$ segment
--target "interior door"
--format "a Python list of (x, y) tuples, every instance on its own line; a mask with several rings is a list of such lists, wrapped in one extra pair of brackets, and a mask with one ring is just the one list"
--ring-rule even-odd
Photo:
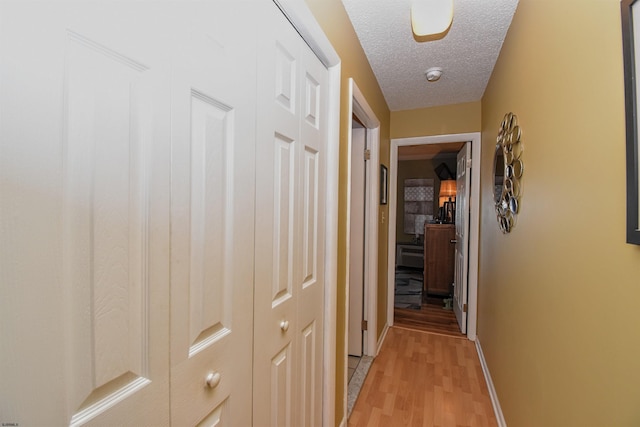
[(171, 260), (171, 416), (173, 425), (251, 425), (252, 344), (255, 193), (255, 109), (256, 91), (254, 13), (238, 13), (238, 3), (226, 0), (213, 2), (181, 2), (174, 15), (174, 25), (190, 30), (175, 35), (173, 46), (172, 111)]
[[(295, 402), (299, 410), (294, 426), (322, 426), (324, 348), (325, 242), (326, 148), (328, 138), (327, 129), (328, 71), (302, 38), (298, 37), (301, 67), (300, 80), (300, 156), (298, 171), (302, 185), (299, 197), (300, 206), (300, 233), (298, 238), (302, 256), (301, 275), (297, 285), (298, 298), (297, 311), (297, 345), (300, 350), (297, 361), (296, 398)], [(279, 12), (280, 20), (285, 17)], [(289, 21), (284, 22), (291, 28)]]
[(258, 54), (258, 125), (256, 173), (256, 221), (254, 360), (254, 420), (274, 426), (309, 426), (322, 424), (323, 313), (324, 295), (324, 209), (327, 71), (278, 9), (269, 1), (259, 13), (267, 24), (261, 33)]
[(454, 297), (454, 311), (462, 333), (466, 333), (467, 323), (467, 302), (468, 278), (469, 216), (470, 163), (471, 155), (471, 143), (467, 142), (461, 151), (457, 154), (456, 193), (455, 234), (456, 235), (455, 254)]
[(351, 172), (350, 238), (349, 259), (349, 303), (348, 338), (348, 354), (360, 357), (363, 353), (363, 333), (362, 328), (364, 296), (364, 267), (365, 195), (365, 134), (366, 130), (362, 127), (356, 128), (356, 121), (352, 130)]
[(0, 294), (0, 379), (0, 419), (15, 425), (169, 425), (168, 371), (169, 233), (169, 69), (160, 48), (171, 39), (166, 30), (170, 16), (165, 3), (110, 2), (107, 6), (93, 2), (6, 2), (0, 2)]

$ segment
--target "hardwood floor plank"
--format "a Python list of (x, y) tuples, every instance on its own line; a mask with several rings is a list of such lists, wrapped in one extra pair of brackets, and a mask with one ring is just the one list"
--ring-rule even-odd
[(452, 310), (446, 310), (442, 308), (441, 300), (434, 298), (430, 298), (427, 302), (423, 304), (419, 310), (414, 309), (394, 308), (394, 326), (404, 327), (408, 328), (454, 336), (464, 337), (459, 328), (455, 315)]
[(375, 426), (476, 427), (482, 426), (496, 427), (497, 423), (474, 345), (471, 341), (455, 337), (395, 327), (391, 327), (379, 355), (373, 362), (348, 423), (348, 427)]

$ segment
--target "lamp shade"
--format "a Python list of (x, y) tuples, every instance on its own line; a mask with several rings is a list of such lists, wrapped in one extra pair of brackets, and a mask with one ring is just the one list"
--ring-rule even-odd
[(440, 184), (439, 201), (439, 207), (443, 207), (445, 202), (449, 199), (455, 198), (456, 194), (456, 181), (452, 179), (450, 180), (442, 180)]
[(455, 197), (456, 195), (456, 180), (443, 180), (440, 184), (440, 188), (439, 197)]
[(451, 26), (453, 15), (453, 0), (412, 0), (411, 7), (411, 19), (413, 32), (417, 36), (427, 36), (440, 34), (445, 32)]

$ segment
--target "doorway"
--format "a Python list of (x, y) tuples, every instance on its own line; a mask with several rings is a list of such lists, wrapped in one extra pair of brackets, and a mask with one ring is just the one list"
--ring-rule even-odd
[(451, 302), (454, 292), (456, 253), (455, 223), (459, 216), (453, 208), (456, 204), (457, 154), (466, 146), (464, 142), (398, 146), (396, 233), (395, 291), (394, 300), (394, 325), (454, 336), (462, 336)]
[[(422, 146), (463, 142), (471, 142), (471, 157), (479, 160), (481, 144), (480, 133), (467, 133), (465, 134), (457, 134), (396, 139), (391, 140), (390, 161), (389, 210), (389, 237), (388, 260), (388, 295), (387, 316), (390, 325), (394, 325), (394, 308), (396, 273), (397, 242), (401, 241), (396, 229), (398, 203), (402, 203), (402, 194), (397, 194), (398, 174), (399, 148), (409, 146)], [(477, 291), (478, 255), (479, 203), (472, 202), (467, 204), (469, 208), (468, 259), (468, 279), (466, 307), (467, 311), (467, 337), (471, 340), (475, 340), (476, 332)], [(474, 201), (479, 200), (480, 186), (480, 178), (479, 161), (470, 170), (471, 181), (468, 193), (468, 199)], [(469, 160), (468, 165), (472, 165)]]
[(458, 323), (451, 304), (459, 277), (455, 274), (458, 258), (456, 254), (456, 225), (461, 207), (456, 205), (457, 154), (465, 146), (464, 142), (398, 146), (397, 179), (395, 287), (394, 298), (394, 325), (460, 337), (466, 329), (466, 324)]
[[(347, 250), (350, 267), (348, 273), (346, 291), (347, 298), (346, 311), (347, 326), (344, 337), (345, 349), (344, 358), (346, 367), (354, 369), (345, 369), (345, 384), (349, 390), (345, 390), (344, 409), (348, 413), (362, 384), (372, 357), (376, 355), (378, 350), (377, 323), (377, 303), (378, 263), (377, 251), (378, 245), (378, 203), (379, 195), (377, 183), (379, 178), (379, 129), (380, 123), (353, 79), (349, 79), (350, 114), (353, 119), (349, 131), (349, 151), (347, 226)], [(353, 360), (349, 355), (355, 356), (363, 360)]]
[[(365, 251), (366, 242), (365, 221), (367, 217), (366, 202), (366, 190), (367, 186), (366, 173), (368, 159), (370, 155), (367, 147), (366, 128), (355, 115), (352, 119), (351, 141), (350, 219), (349, 274), (349, 292), (348, 343), (347, 350), (350, 357), (360, 358), (363, 354), (363, 341), (364, 335), (363, 322), (367, 320), (364, 315), (364, 291), (366, 266)], [(352, 359), (349, 359), (349, 380), (352, 375)]]

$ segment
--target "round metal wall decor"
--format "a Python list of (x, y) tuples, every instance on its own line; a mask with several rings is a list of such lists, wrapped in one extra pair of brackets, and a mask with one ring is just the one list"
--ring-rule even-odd
[(516, 115), (510, 112), (505, 115), (498, 132), (494, 161), (494, 198), (498, 224), (503, 233), (508, 233), (514, 228), (520, 207), (521, 185), (521, 179), (524, 169), (522, 157), (524, 146), (521, 140), (521, 129), (518, 124)]

